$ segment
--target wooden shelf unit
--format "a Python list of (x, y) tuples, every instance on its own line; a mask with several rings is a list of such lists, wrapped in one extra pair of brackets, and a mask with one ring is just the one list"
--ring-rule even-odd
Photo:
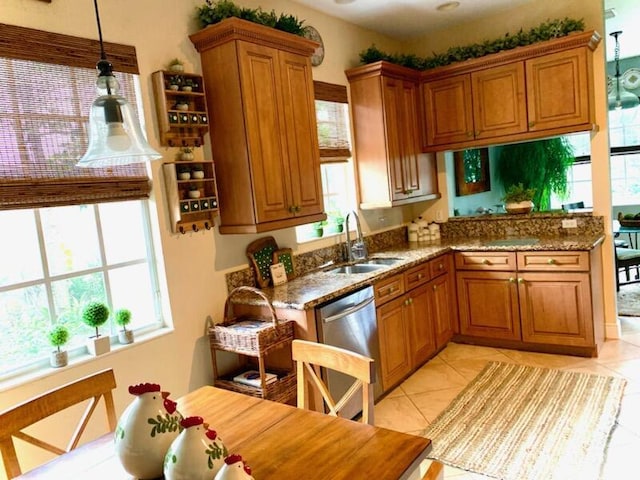
[[(210, 230), (214, 225), (214, 218), (218, 213), (218, 198), (213, 161), (184, 161), (168, 162), (163, 165), (168, 205), (173, 233), (185, 233), (189, 231)], [(193, 186), (200, 192), (199, 198), (189, 198), (189, 192)], [(189, 171), (191, 178), (183, 180), (179, 179), (179, 173), (183, 170)], [(198, 169), (204, 172), (204, 178), (193, 178), (193, 171)]]
[[(166, 71), (157, 71), (152, 74), (152, 80), (155, 99), (160, 137), (160, 142), (163, 146), (176, 147), (197, 147), (203, 145), (203, 137), (209, 130), (209, 118), (206, 106), (206, 99), (204, 91), (204, 84), (202, 76), (189, 73), (177, 73)], [(170, 87), (172, 77), (180, 77), (182, 81), (189, 80), (195, 84), (192, 91), (185, 91), (181, 88), (173, 91)], [(184, 101), (188, 106), (187, 110), (178, 109), (176, 106), (179, 101)]]

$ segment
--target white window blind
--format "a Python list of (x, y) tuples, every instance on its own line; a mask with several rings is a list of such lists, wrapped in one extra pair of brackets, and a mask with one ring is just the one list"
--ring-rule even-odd
[[(95, 97), (96, 63), (100, 56), (99, 43), (95, 41), (4, 24), (0, 24), (0, 108), (0, 209), (32, 208), (148, 198), (151, 187), (145, 165), (137, 164), (100, 169), (79, 168), (74, 166), (87, 148), (88, 116), (91, 104)], [(107, 58), (112, 62), (124, 97), (130, 100), (136, 98), (137, 64), (134, 47), (105, 43)]]

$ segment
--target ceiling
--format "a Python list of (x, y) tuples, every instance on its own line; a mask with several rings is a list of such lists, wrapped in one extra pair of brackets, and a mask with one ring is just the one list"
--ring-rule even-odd
[[(324, 0), (293, 0), (311, 8), (396, 39), (403, 40), (418, 37), (427, 33), (495, 14), (500, 11), (515, 9), (522, 5), (530, 3), (536, 0), (459, 0), (460, 6), (454, 10), (438, 11), (437, 7), (448, 0), (350, 0)], [(637, 27), (640, 23), (640, 6), (637, 6), (637, 0), (605, 0), (605, 9), (614, 8), (616, 16), (606, 22), (606, 33), (621, 29), (623, 33), (619, 38), (621, 49), (621, 58), (640, 54), (640, 31)], [(613, 41), (607, 41), (607, 58), (613, 58)]]

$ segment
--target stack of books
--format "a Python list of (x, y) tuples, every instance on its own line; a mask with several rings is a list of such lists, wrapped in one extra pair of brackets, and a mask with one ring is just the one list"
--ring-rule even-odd
[[(262, 385), (260, 377), (260, 373), (256, 370), (249, 370), (237, 375), (233, 379), (233, 381), (246, 385), (260, 388)], [(277, 381), (277, 375), (272, 373), (266, 372), (265, 375), (265, 384), (269, 384)]]

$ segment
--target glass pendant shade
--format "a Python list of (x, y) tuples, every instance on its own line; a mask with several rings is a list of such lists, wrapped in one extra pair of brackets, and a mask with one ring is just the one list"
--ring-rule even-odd
[(97, 0), (94, 0), (94, 5), (98, 30), (101, 54), (96, 66), (99, 73), (96, 83), (98, 97), (93, 101), (89, 117), (89, 139), (87, 151), (75, 166), (100, 168), (144, 162), (150, 160), (161, 158), (161, 154), (150, 147), (143, 134), (139, 123), (130, 105), (125, 98), (118, 94), (119, 85), (113, 73), (112, 64), (107, 60), (104, 49)]
[(162, 155), (150, 147), (143, 135), (132, 108), (125, 98), (116, 94), (102, 95), (95, 99), (92, 105), (89, 120), (89, 142), (87, 151), (77, 164), (78, 167), (94, 167), (98, 168), (144, 162), (150, 160), (161, 158)]

